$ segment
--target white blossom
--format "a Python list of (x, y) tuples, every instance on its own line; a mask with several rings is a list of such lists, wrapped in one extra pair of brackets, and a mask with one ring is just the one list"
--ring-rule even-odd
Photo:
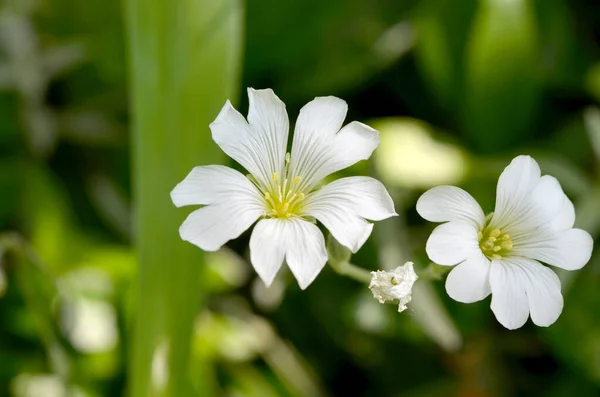
[(408, 262), (404, 265), (400, 266), (393, 270), (389, 271), (379, 270), (371, 273), (373, 277), (372, 278), (369, 286), (374, 296), (381, 304), (389, 301), (399, 301), (399, 306), (398, 311), (401, 312), (406, 309), (406, 304), (410, 302), (412, 298), (412, 289), (413, 285), (418, 278), (414, 270), (412, 262)]
[(505, 168), (498, 181), (495, 211), (486, 217), (475, 199), (462, 189), (450, 186), (438, 186), (424, 193), (417, 202), (417, 210), (422, 217), (433, 222), (447, 222), (438, 226), (428, 239), (426, 248), (429, 258), (440, 265), (457, 266), (450, 272), (446, 281), (446, 292), (456, 301), (470, 303), (482, 300), (492, 293), (491, 308), (499, 322), (508, 329), (520, 328), (530, 317), (537, 326), (549, 326), (557, 320), (563, 308), (560, 282), (556, 274), (540, 262), (568, 270), (580, 269), (589, 261), (592, 252), (593, 240), (587, 232), (574, 228), (575, 214), (573, 205), (564, 193), (559, 183), (554, 177), (546, 175), (542, 176), (537, 162), (529, 156), (518, 156)]
[(248, 89), (249, 109), (247, 120), (227, 101), (216, 119), (210, 126), (214, 140), (224, 152), (244, 167), (250, 174), (245, 176), (234, 169), (218, 165), (196, 167), (170, 194), (175, 206), (196, 205), (204, 206), (190, 214), (180, 228), (181, 238), (207, 251), (215, 251), (228, 241), (237, 237), (259, 219), (250, 237), (251, 263), (263, 281), (269, 286), (285, 260), (303, 290), (313, 281), (327, 261), (324, 236), (314, 223), (315, 219), (322, 223), (341, 244), (356, 252), (370, 235), (374, 225), (367, 220), (383, 220), (395, 214), (392, 200), (382, 184), (371, 177), (349, 177), (340, 179), (320, 188), (319, 184), (326, 176), (368, 158), (379, 143), (378, 131), (356, 121), (342, 127), (348, 107), (343, 100), (333, 97), (318, 97), (303, 107), (295, 125), (291, 153), (287, 153), (289, 129), (289, 122), (284, 103), (270, 89), (260, 90)]

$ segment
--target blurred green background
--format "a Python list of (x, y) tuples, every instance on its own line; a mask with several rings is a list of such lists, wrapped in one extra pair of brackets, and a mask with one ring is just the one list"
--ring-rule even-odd
[(189, 210), (173, 208), (168, 193), (194, 165), (212, 163), (232, 164), (211, 140), (208, 126), (228, 97), (245, 114), (248, 106), (244, 87), (273, 88), (287, 106), (292, 125), (302, 105), (319, 95), (336, 95), (349, 102), (348, 121), (361, 120), (380, 130), (382, 143), (373, 158), (339, 174), (369, 174), (381, 178), (391, 191), (400, 217), (381, 222), (352, 262), (369, 269), (392, 268), (412, 259), (420, 269), (428, 264), (424, 244), (433, 226), (416, 215), (415, 201), (423, 191), (438, 184), (458, 184), (473, 194), (488, 212), (493, 209), (497, 176), (516, 154), (532, 154), (546, 173), (556, 176), (577, 207), (577, 225), (597, 237), (600, 225), (600, 3), (586, 0), (339, 0), (326, 1), (236, 0), (2, 0), (0, 7), (0, 391), (0, 396), (30, 397), (161, 396), (461, 396), (600, 396), (600, 262), (597, 254), (581, 272), (560, 272), (566, 302), (562, 317), (548, 329), (528, 325), (518, 331), (507, 331), (495, 321), (487, 300), (467, 306), (448, 299), (442, 282), (420, 282), (408, 311), (398, 315), (394, 305), (378, 305), (366, 287), (326, 269), (306, 291), (301, 291), (286, 269), (267, 290), (248, 264), (248, 232), (217, 253), (204, 253), (179, 239), (177, 228)]

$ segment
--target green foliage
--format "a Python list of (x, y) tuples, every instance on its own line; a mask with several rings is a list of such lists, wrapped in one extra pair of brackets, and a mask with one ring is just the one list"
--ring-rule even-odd
[[(566, 304), (561, 318), (547, 330), (530, 325), (511, 333), (497, 324), (486, 300), (465, 306), (447, 298), (442, 271), (429, 263), (423, 247), (433, 226), (416, 216), (415, 201), (424, 190), (436, 184), (457, 184), (472, 192), (487, 211), (493, 209), (496, 178), (515, 154), (532, 154), (544, 172), (556, 176), (578, 210), (577, 225), (597, 237), (600, 232), (600, 50), (600, 14), (595, 2), (550, 0), (345, 0), (292, 2), (269, 0), (125, 0), (6, 0), (0, 7), (0, 396), (265, 396), (502, 396), (596, 396), (600, 387), (600, 330), (599, 269), (596, 254), (582, 271), (560, 272)], [(381, 178), (390, 189), (399, 216), (375, 225), (373, 234), (351, 261), (358, 280), (377, 268), (391, 268), (412, 260), (421, 275), (431, 273), (442, 280), (419, 283), (408, 311), (398, 315), (396, 306), (378, 304), (364, 285), (326, 268), (309, 288), (301, 292), (286, 269), (266, 289), (248, 262), (248, 232), (217, 253), (207, 253), (179, 239), (178, 227), (191, 209), (173, 207), (168, 193), (196, 165), (217, 163), (235, 166), (212, 141), (209, 127), (227, 98), (244, 114), (246, 109), (245, 87), (272, 88), (285, 101), (292, 126), (301, 106), (317, 95), (338, 95), (349, 103), (348, 121), (357, 119), (380, 129), (382, 142), (372, 161), (360, 163), (342, 175), (367, 174)]]
[[(242, 33), (242, 7), (238, 0), (173, 2), (160, 0), (152, 2), (132, 0), (127, 2), (126, 23), (128, 27), (133, 121), (133, 154), (134, 202), (136, 206), (136, 246), (139, 258), (138, 307), (134, 322), (131, 389), (131, 396), (185, 396), (194, 395), (190, 372), (190, 346), (194, 321), (204, 289), (198, 278), (204, 262), (200, 250), (180, 240), (176, 229), (184, 217), (173, 207), (168, 193), (195, 165), (218, 162), (220, 158), (212, 147), (207, 127), (226, 100), (237, 93)], [(196, 383), (198, 393), (205, 395), (213, 388), (209, 376), (196, 373), (192, 377), (203, 380)]]

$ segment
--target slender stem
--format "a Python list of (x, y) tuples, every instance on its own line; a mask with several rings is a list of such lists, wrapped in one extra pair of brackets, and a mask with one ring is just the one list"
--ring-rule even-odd
[(362, 268), (348, 262), (338, 262), (329, 260), (329, 265), (339, 274), (346, 277), (351, 278), (362, 283), (369, 284), (372, 278), (370, 272)]

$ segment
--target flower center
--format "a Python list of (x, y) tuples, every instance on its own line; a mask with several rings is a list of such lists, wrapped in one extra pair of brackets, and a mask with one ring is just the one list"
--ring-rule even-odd
[(299, 215), (305, 198), (301, 184), (302, 176), (289, 176), (290, 153), (286, 153), (285, 158), (285, 165), (283, 179), (277, 172), (273, 172), (272, 177), (272, 182), (266, 186), (258, 181), (255, 176), (249, 174), (249, 178), (262, 193), (265, 201), (266, 211), (265, 215), (270, 217), (279, 218), (288, 218)]
[(502, 257), (507, 255), (513, 248), (513, 244), (509, 234), (503, 232), (498, 228), (491, 228), (487, 227), (483, 232), (479, 231), (478, 233), (479, 245), (484, 255), (485, 255), (490, 259), (502, 259)]
[(264, 192), (265, 201), (268, 209), (267, 214), (269, 216), (279, 218), (287, 218), (299, 214), (305, 195), (297, 189), (297, 186), (301, 180), (301, 176), (296, 176), (290, 180), (289, 178), (285, 178), (281, 182), (277, 172), (274, 172), (272, 178), (275, 183), (275, 187), (272, 187)]

